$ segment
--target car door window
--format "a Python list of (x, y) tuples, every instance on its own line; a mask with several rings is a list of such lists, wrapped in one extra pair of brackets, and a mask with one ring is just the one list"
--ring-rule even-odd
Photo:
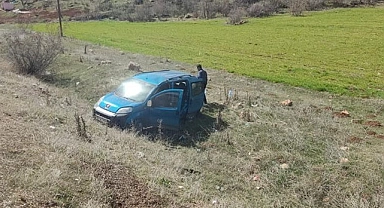
[(192, 96), (196, 96), (202, 93), (204, 89), (203, 82), (195, 82), (193, 83), (192, 84)]
[(172, 108), (176, 108), (178, 107), (179, 97), (179, 93), (177, 92), (166, 92), (168, 93), (164, 93), (153, 98), (152, 103), (153, 107), (157, 107)]
[(155, 91), (153, 94), (156, 94), (162, 91), (169, 89), (171, 89), (170, 83), (166, 82), (167, 83), (162, 83)]
[(179, 89), (186, 90), (186, 85), (187, 87), (186, 81), (176, 81), (178, 82), (174, 82), (174, 89)]

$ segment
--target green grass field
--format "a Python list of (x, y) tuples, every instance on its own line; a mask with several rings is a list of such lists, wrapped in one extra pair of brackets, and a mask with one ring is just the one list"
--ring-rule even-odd
[[(223, 70), (275, 82), (280, 82), (316, 90), (356, 96), (384, 97), (384, 84), (382, 80), (384, 75), (384, 60), (382, 56), (384, 52), (384, 31), (382, 21), (384, 17), (383, 8), (360, 8), (356, 9), (337, 9), (328, 11), (307, 13), (302, 17), (295, 17), (284, 15), (261, 19), (249, 19), (247, 24), (236, 26), (226, 24), (226, 19), (219, 19), (204, 21), (177, 21), (146, 23), (135, 23), (111, 21), (77, 22), (68, 22), (64, 24), (64, 32), (66, 36), (114, 47), (127, 51), (164, 57), (189, 63), (201, 63), (206, 67)], [(36, 25), (36, 30), (44, 30), (46, 25)]]

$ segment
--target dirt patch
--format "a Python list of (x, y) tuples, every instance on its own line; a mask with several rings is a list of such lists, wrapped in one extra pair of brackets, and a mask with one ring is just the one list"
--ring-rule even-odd
[(111, 192), (110, 196), (108, 199), (108, 204), (112, 207), (163, 207), (167, 204), (167, 200), (158, 195), (151, 193), (145, 183), (142, 182), (132, 174), (130, 172), (126, 166), (115, 164), (105, 164), (100, 166), (95, 170), (95, 174), (97, 178), (104, 180), (104, 184)]
[[(0, 11), (0, 24), (17, 23), (26, 23), (47, 22), (58, 21), (58, 15), (57, 11), (52, 11), (37, 9), (32, 9), (26, 12), (29, 12), (27, 13), (19, 13)], [(68, 18), (70, 19), (78, 17), (84, 15), (85, 12), (79, 9), (73, 8), (70, 9), (61, 11), (63, 19)]]
[(343, 111), (339, 112), (333, 112), (333, 117), (339, 118), (343, 118), (350, 117), (350, 114), (346, 111)]
[(370, 136), (377, 135), (377, 133), (373, 131), (367, 131), (367, 135), (372, 135)]
[(369, 114), (371, 115), (367, 115), (367, 118), (372, 119), (376, 118), (377, 116), (373, 114)]
[(364, 140), (358, 137), (356, 137), (352, 136), (354, 137), (349, 137), (347, 140), (348, 143), (359, 143), (363, 141)]
[(376, 138), (380, 139), (384, 139), (384, 135), (376, 135)]
[(372, 127), (380, 127), (383, 125), (378, 121), (366, 121), (364, 124), (364, 125)]
[(332, 111), (334, 109), (330, 106), (327, 106), (322, 108), (325, 110)]

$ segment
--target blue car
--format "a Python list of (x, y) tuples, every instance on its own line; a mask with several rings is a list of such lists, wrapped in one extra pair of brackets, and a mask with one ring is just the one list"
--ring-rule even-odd
[(160, 71), (143, 72), (125, 80), (113, 91), (100, 98), (98, 102), (94, 105), (93, 112), (94, 118), (111, 126), (117, 126), (123, 129), (133, 127), (137, 129), (141, 129), (149, 127), (159, 127), (166, 129), (179, 130), (186, 120), (194, 118), (200, 111), (203, 105), (204, 97), (204, 89), (203, 80), (187, 73), (173, 70), (164, 70)]

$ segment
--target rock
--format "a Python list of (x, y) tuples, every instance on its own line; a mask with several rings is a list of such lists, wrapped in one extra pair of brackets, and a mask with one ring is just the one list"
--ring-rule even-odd
[(260, 180), (260, 175), (255, 175), (252, 179), (253, 181), (257, 181)]
[(141, 66), (137, 63), (131, 61), (128, 66), (128, 70), (133, 71), (141, 72)]
[(288, 99), (289, 100), (285, 100), (280, 103), (284, 106), (292, 106), (293, 105), (292, 101)]
[(189, 13), (185, 15), (184, 16), (185, 19), (193, 18), (193, 14)]
[(280, 168), (283, 169), (288, 169), (289, 167), (290, 166), (286, 163), (284, 163), (280, 165)]
[(341, 149), (339, 150), (341, 150), (345, 151), (349, 149), (349, 147), (343, 146), (339, 148)]
[(343, 118), (350, 117), (350, 115), (348, 111), (344, 110), (340, 112), (334, 112), (333, 115), (334, 117)]
[(348, 158), (340, 158), (339, 162), (342, 163), (348, 163), (349, 162)]
[(137, 152), (137, 157), (140, 158), (144, 158), (145, 156), (146, 155), (142, 152)]
[(106, 61), (101, 61), (100, 64), (109, 64), (113, 63), (109, 60), (104, 60)]
[(340, 112), (340, 114), (345, 115), (347, 117), (351, 116), (350, 115), (348, 111), (344, 110)]
[(233, 105), (234, 110), (235, 109), (239, 109), (244, 108), (243, 104), (240, 102)]

